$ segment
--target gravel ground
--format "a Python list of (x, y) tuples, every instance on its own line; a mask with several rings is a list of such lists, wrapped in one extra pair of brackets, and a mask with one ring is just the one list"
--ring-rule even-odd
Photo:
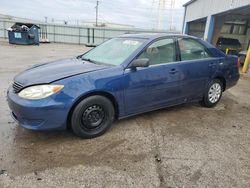
[(242, 78), (237, 86), (225, 92), (221, 101), (215, 108), (209, 109), (201, 107), (197, 104), (186, 104), (140, 115), (115, 122), (113, 127), (103, 136), (92, 140), (84, 140), (77, 137), (70, 131), (54, 132), (33, 132), (19, 127), (12, 119), (6, 101), (6, 90), (11, 83), (14, 75), (34, 64), (75, 56), (87, 50), (85, 46), (54, 44), (42, 44), (38, 46), (14, 46), (0, 40), (0, 155), (0, 187), (137, 187), (250, 187), (250, 115), (250, 81)]

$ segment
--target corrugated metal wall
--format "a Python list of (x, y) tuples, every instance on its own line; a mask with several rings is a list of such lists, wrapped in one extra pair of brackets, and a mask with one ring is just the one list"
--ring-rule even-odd
[[(40, 40), (48, 39), (51, 42), (62, 43), (81, 44), (96, 45), (110, 38), (118, 36), (127, 33), (140, 33), (145, 32), (149, 33), (158, 32), (164, 32), (166, 33), (168, 31), (155, 31), (151, 30), (129, 29), (121, 29), (90, 27), (80, 27), (63, 25), (43, 24), (36, 24), (40, 26)], [(7, 38), (8, 36), (8, 32), (6, 29), (12, 26), (15, 22), (3, 20), (0, 20), (0, 37), (3, 38)]]
[(202, 18), (204, 18), (208, 16), (208, 15), (212, 15), (240, 7), (246, 6), (250, 4), (250, 0), (197, 0), (187, 6), (186, 9), (186, 16), (185, 21), (188, 22)]

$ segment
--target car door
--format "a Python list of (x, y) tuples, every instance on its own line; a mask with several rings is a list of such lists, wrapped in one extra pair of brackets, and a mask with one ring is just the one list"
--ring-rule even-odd
[(154, 42), (145, 49), (142, 53), (138, 55), (137, 59), (144, 58), (148, 58), (150, 63), (149, 67), (142, 67), (134, 69), (129, 68), (124, 71), (125, 89), (124, 93), (125, 111), (127, 115), (138, 113), (151, 110), (157, 108), (165, 106), (174, 104), (178, 102), (178, 97), (182, 95), (179, 86), (179, 82), (180, 78), (178, 64), (176, 61), (176, 46), (175, 42), (173, 38), (165, 38)]
[(186, 101), (190, 101), (198, 99), (203, 96), (203, 92), (207, 84), (209, 78), (215, 73), (218, 62), (218, 58), (214, 58), (209, 52), (204, 45), (197, 40), (191, 38), (187, 38), (183, 37), (184, 38), (178, 38), (179, 55), (181, 60), (179, 63), (179, 69), (182, 79), (180, 82), (182, 89), (182, 94)]

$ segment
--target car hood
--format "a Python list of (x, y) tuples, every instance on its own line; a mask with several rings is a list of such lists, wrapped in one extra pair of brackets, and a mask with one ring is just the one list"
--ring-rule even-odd
[(32, 67), (24, 71), (17, 75), (14, 79), (15, 82), (17, 82), (23, 86), (33, 85), (38, 84), (44, 83), (48, 83), (68, 77), (80, 74), (99, 70), (104, 69), (109, 67), (110, 66), (96, 64), (84, 61), (83, 60), (74, 58), (75, 59), (68, 59), (55, 61), (48, 63), (41, 64), (35, 65)]
[(238, 55), (245, 55), (246, 56), (247, 55), (247, 51), (242, 51), (238, 53), (240, 54)]

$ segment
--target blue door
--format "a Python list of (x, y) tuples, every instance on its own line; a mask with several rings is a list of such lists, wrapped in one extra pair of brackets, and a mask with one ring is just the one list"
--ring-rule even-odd
[(145, 68), (138, 68), (135, 70), (131, 69), (127, 69), (124, 71), (125, 89), (124, 93), (125, 99), (125, 107), (127, 115), (138, 113), (151, 110), (165, 106), (170, 105), (177, 104), (179, 96), (182, 96), (182, 91), (179, 85), (179, 81), (181, 80), (180, 71), (178, 66), (178, 62), (176, 62), (176, 46), (174, 40), (171, 38), (165, 38), (157, 41), (153, 43), (136, 58), (148, 58), (150, 62), (150, 66)]
[(182, 89), (183, 97), (185, 101), (191, 101), (199, 99), (203, 97), (203, 93), (207, 86), (209, 80), (215, 72), (217, 68), (219, 59), (212, 57), (207, 49), (200, 43), (196, 40), (189, 38), (179, 38), (178, 41), (180, 58), (179, 67), (180, 74), (182, 78), (180, 82)]

